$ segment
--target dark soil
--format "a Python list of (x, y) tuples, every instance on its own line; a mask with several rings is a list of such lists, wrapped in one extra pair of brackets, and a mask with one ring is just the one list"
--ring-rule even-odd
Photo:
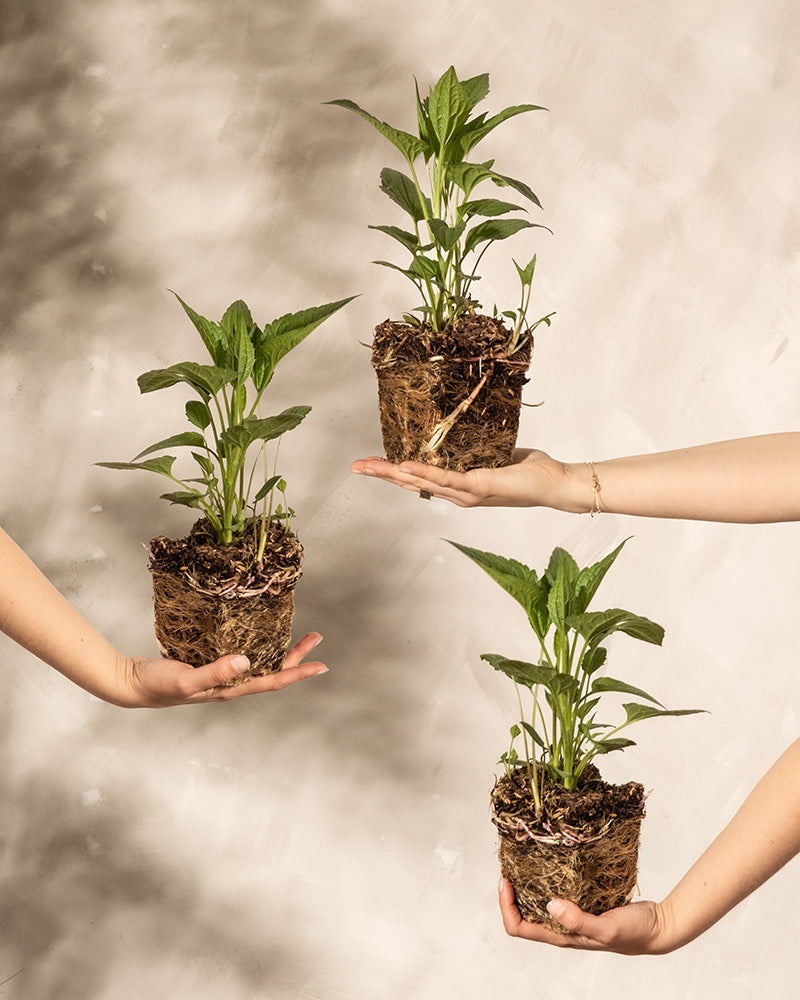
[(386, 320), (375, 329), (371, 359), (379, 382), (379, 401), (385, 453), (390, 461), (416, 460), (461, 472), (473, 468), (502, 466), (511, 463), (518, 430), (522, 388), (528, 381), (526, 374), (531, 358), (532, 338), (528, 338), (511, 357), (506, 353), (511, 332), (500, 320), (477, 314), (462, 317), (439, 333), (428, 325), (418, 326)]
[(302, 547), (293, 533), (275, 522), (271, 525), (262, 560), (258, 562), (254, 534), (249, 530), (228, 545), (219, 545), (206, 520), (200, 519), (185, 539), (172, 539), (161, 536), (152, 539), (150, 568), (153, 578), (156, 634), (163, 655), (198, 667), (229, 653), (243, 653), (250, 659), (251, 669), (234, 682), (279, 670), (291, 638), (291, 625), (294, 609), (293, 592), (301, 573)]
[(553, 784), (545, 775), (541, 816), (537, 819), (527, 769), (519, 768), (498, 780), (492, 792), (492, 818), (500, 834), (501, 871), (514, 885), (519, 908), (524, 918), (563, 930), (546, 910), (547, 902), (554, 897), (570, 899), (589, 912), (597, 914), (628, 902), (635, 887), (637, 874), (639, 831), (644, 812), (644, 788), (637, 782), (615, 785), (604, 782), (595, 767), (589, 767), (578, 789), (570, 793)]

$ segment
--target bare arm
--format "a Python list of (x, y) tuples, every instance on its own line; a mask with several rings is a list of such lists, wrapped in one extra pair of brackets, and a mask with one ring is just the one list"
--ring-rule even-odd
[(509, 882), (501, 882), (500, 902), (505, 928), (510, 935), (564, 947), (612, 951), (627, 954), (659, 954), (673, 951), (700, 935), (769, 878), (800, 851), (800, 739), (785, 752), (753, 790), (731, 822), (662, 902), (640, 901), (597, 916), (587, 915), (571, 902), (555, 901), (547, 908), (572, 933), (561, 935), (521, 919)]
[(352, 463), (354, 473), (376, 476), (412, 491), (427, 490), (460, 506), (543, 506), (576, 513), (591, 512), (596, 495), (601, 511), (645, 516), (745, 523), (800, 520), (800, 433), (792, 432), (737, 439), (666, 452), (593, 462), (600, 493), (595, 494), (592, 469), (587, 463), (562, 463), (541, 451), (519, 450), (511, 467), (454, 473), (419, 463), (391, 464), (375, 457)]
[(221, 684), (246, 670), (249, 665), (245, 657), (230, 655), (206, 666), (195, 669), (178, 661), (124, 656), (89, 624), (55, 588), (5, 532), (0, 529), (0, 630), (84, 689), (109, 702), (124, 707), (158, 707), (215, 700), (229, 700), (240, 695), (280, 689), (295, 681), (324, 672), (327, 668), (320, 662), (299, 663), (322, 638), (311, 632), (288, 653), (282, 670), (278, 673), (247, 681), (236, 687), (220, 688)]

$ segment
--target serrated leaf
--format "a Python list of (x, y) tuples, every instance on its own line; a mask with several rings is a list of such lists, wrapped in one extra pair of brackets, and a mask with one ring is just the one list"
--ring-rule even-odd
[(450, 66), (433, 87), (428, 100), (428, 111), (432, 128), (438, 140), (440, 152), (466, 121), (471, 107), (469, 97), (463, 86), (458, 80), (454, 67)]
[(585, 612), (606, 574), (630, 537), (630, 536), (599, 561), (588, 567), (581, 569), (576, 582), (574, 608), (575, 613), (581, 613)]
[(425, 209), (413, 180), (399, 171), (386, 167), (381, 170), (380, 177), (381, 182), (380, 188), (387, 196), (412, 217), (415, 222), (420, 222), (433, 214), (429, 199), (424, 196)]
[(176, 298), (200, 335), (215, 365), (221, 365), (223, 361), (222, 355), (224, 351), (224, 340), (220, 326), (202, 316), (185, 303), (179, 295), (173, 291), (172, 293)]
[(550, 585), (548, 597), (548, 611), (552, 620), (559, 629), (563, 629), (566, 617), (569, 613), (575, 583), (579, 572), (577, 564), (572, 556), (561, 547), (556, 547), (551, 554), (545, 576)]
[(417, 251), (420, 247), (419, 240), (415, 234), (405, 231), (396, 226), (382, 225), (371, 225), (367, 228), (383, 232), (399, 242), (407, 249), (413, 253)]
[(140, 458), (159, 450), (180, 446), (203, 447), (205, 444), (205, 438), (200, 434), (193, 431), (183, 432), (183, 433), (166, 438), (148, 447), (134, 457), (133, 462), (137, 462)]
[(547, 109), (537, 105), (525, 104), (507, 108), (487, 119), (477, 128), (465, 130), (465, 135), (463, 139), (465, 155), (491, 132), (502, 123), (510, 118), (528, 112)]
[(534, 224), (522, 219), (491, 219), (473, 227), (467, 233), (464, 245), (464, 253), (466, 254), (472, 251), (483, 242), (503, 240), (526, 228), (535, 228)]
[(512, 211), (526, 211), (524, 207), (508, 202), (496, 199), (486, 198), (465, 202), (462, 206), (461, 211), (465, 218), (467, 218), (477, 215), (484, 217), (493, 217), (500, 216)]
[(350, 296), (343, 299), (291, 313), (285, 314), (264, 327), (260, 341), (255, 344), (256, 364), (258, 379), (254, 368), (254, 383), (259, 391), (267, 385), (271, 378), (275, 368), (282, 358), (297, 346), (326, 320), (357, 296)]
[(492, 177), (493, 173), (491, 168), (494, 163), (493, 159), (479, 164), (465, 162), (454, 164), (450, 167), (450, 176), (455, 184), (464, 191), (465, 197), (469, 197), (472, 190), (481, 182)]
[(426, 143), (410, 134), (394, 127), (370, 114), (352, 101), (347, 99), (338, 99), (324, 103), (341, 107), (356, 113), (371, 125), (395, 146), (409, 163), (413, 163), (426, 149)]
[(537, 576), (535, 571), (518, 561), (466, 546), (448, 540), (450, 544), (472, 560), (522, 606), (535, 630), (541, 638), (545, 635), (549, 627), (549, 618), (547, 612), (547, 590)]
[(664, 631), (663, 627), (648, 619), (621, 609), (610, 609), (605, 611), (589, 612), (568, 616), (566, 624), (577, 631), (591, 645), (595, 645), (603, 641), (613, 633), (622, 632), (640, 640), (659, 645), (663, 642)]
[(221, 435), (221, 439), (226, 446), (231, 446), (244, 450), (256, 440), (266, 441), (275, 439), (298, 426), (299, 424), (311, 410), (311, 406), (292, 406), (276, 415), (265, 418), (249, 417), (242, 423), (225, 429)]
[(470, 111), (488, 95), (490, 89), (488, 73), (484, 73), (460, 82), (466, 95)]
[(191, 400), (186, 403), (185, 412), (188, 420), (193, 424), (203, 430), (211, 423), (211, 415), (208, 407), (204, 402), (196, 400)]
[(606, 693), (610, 692), (617, 693), (629, 694), (644, 698), (662, 708), (664, 707), (656, 698), (639, 688), (622, 681), (606, 676), (602, 676), (595, 679), (592, 684), (590, 690), (597, 693)]
[(232, 383), (236, 377), (236, 372), (231, 370), (208, 365), (202, 365), (192, 362), (183, 362), (164, 369), (151, 370), (139, 376), (137, 383), (142, 394), (163, 389), (179, 383), (188, 384), (206, 398), (217, 393), (225, 385)]
[(483, 653), (480, 658), (491, 665), (494, 669), (506, 675), (517, 683), (529, 688), (540, 684), (549, 689), (558, 675), (555, 669), (543, 664), (534, 664), (524, 661), (507, 658), (499, 654)]
[(99, 462), (95, 464), (101, 467), (124, 470), (140, 470), (150, 471), (170, 477), (173, 464), (176, 460), (176, 456), (159, 456), (159, 457), (147, 460), (143, 462)]

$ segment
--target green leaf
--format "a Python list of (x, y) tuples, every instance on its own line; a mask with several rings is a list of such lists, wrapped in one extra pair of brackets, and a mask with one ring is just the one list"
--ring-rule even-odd
[(488, 119), (477, 128), (467, 129), (464, 139), (464, 153), (467, 153), (500, 124), (508, 119), (527, 112), (548, 109), (530, 104), (525, 104), (507, 108)]
[(601, 646), (594, 646), (587, 649), (581, 661), (580, 672), (590, 676), (604, 665), (607, 655), (607, 650)]
[(610, 553), (594, 564), (581, 570), (576, 581), (574, 610), (577, 614), (585, 612), (606, 574), (615, 561), (620, 552), (631, 536), (624, 540)]
[(450, 66), (434, 86), (429, 97), (428, 110), (432, 127), (439, 142), (439, 150), (443, 150), (447, 143), (457, 132), (466, 121), (471, 108), (469, 94), (458, 80), (454, 67)]
[(590, 689), (591, 692), (602, 693), (611, 692), (629, 694), (644, 698), (653, 703), (663, 708), (663, 705), (651, 695), (639, 688), (607, 676), (601, 676), (594, 680)]
[(385, 225), (372, 225), (367, 228), (383, 232), (396, 240), (413, 253), (421, 247), (417, 235), (403, 230), (398, 227)]
[(535, 664), (507, 658), (499, 654), (483, 653), (480, 658), (491, 665), (495, 669), (509, 677), (517, 683), (528, 688), (540, 684), (549, 689), (553, 684), (557, 684), (558, 673), (554, 668), (541, 664)]
[(578, 717), (583, 719), (596, 707), (600, 700), (600, 697), (596, 697), (582, 702), (577, 711)]
[(512, 188), (541, 208), (541, 204), (538, 198), (532, 190), (526, 183), (490, 170), (486, 174), (497, 186), (503, 187), (507, 186)]
[(228, 307), (223, 316), (220, 325), (230, 338), (235, 338), (241, 334), (248, 336), (255, 325), (249, 308), (243, 300), (236, 300)]
[(536, 263), (536, 254), (534, 254), (532, 258), (524, 268), (520, 268), (516, 261), (513, 262), (518, 273), (523, 288), (528, 287), (532, 284)]
[(347, 99), (338, 99), (324, 103), (341, 107), (351, 111), (359, 115), (370, 124), (394, 145), (402, 154), (409, 163), (413, 163), (426, 149), (426, 143), (403, 130), (397, 129), (382, 121), (360, 107), (352, 101)]
[(311, 410), (311, 406), (293, 406), (274, 416), (263, 418), (249, 417), (244, 422), (225, 429), (221, 435), (221, 439), (226, 446), (231, 446), (244, 450), (256, 440), (268, 441), (277, 438), (298, 426), (299, 424)]
[(426, 217), (430, 218), (433, 214), (429, 199), (425, 197), (425, 209), (413, 180), (399, 171), (386, 167), (381, 170), (380, 177), (381, 182), (380, 189), (393, 201), (412, 217), (415, 222), (423, 221)]
[(177, 491), (163, 494), (158, 498), (166, 500), (172, 504), (176, 505), (180, 505), (196, 509), (201, 507), (204, 494), (192, 491)]
[(205, 429), (211, 423), (211, 416), (209, 408), (203, 401), (191, 400), (186, 403), (185, 412), (188, 420), (193, 424), (201, 429)]
[(99, 462), (95, 464), (101, 467), (125, 470), (142, 470), (155, 472), (159, 474), (171, 477), (172, 466), (176, 460), (175, 456), (159, 456), (159, 457), (147, 460), (143, 462)]
[(153, 370), (140, 375), (137, 381), (141, 394), (156, 391), (180, 383), (186, 383), (206, 397), (214, 395), (225, 385), (233, 382), (236, 377), (236, 371), (190, 362), (183, 362), (164, 369)]
[(510, 728), (509, 732), (512, 739), (516, 739), (521, 734), (521, 730), (517, 724), (513, 724)]
[(173, 291), (173, 293), (200, 335), (216, 366), (221, 365), (223, 360), (222, 356), (225, 345), (220, 326), (202, 316), (186, 304), (179, 295)]
[(204, 454), (196, 452), (192, 452), (192, 456), (205, 474), (205, 477), (203, 481), (210, 481), (210, 477), (212, 477), (215, 470), (214, 464), (208, 456)]
[(658, 709), (648, 705), (644, 705), (637, 703), (625, 703), (623, 706), (626, 712), (626, 721), (624, 725), (628, 725), (649, 718), (664, 716), (682, 716), (694, 714), (701, 714), (706, 711), (693, 709), (675, 710)]
[(558, 628), (563, 630), (566, 617), (570, 613), (571, 603), (575, 585), (579, 570), (574, 558), (561, 547), (556, 547), (552, 552), (545, 575), (550, 585), (547, 604), (549, 615)]
[(637, 745), (632, 740), (620, 737), (612, 737), (606, 739), (592, 740), (595, 755), (600, 755), (624, 749), (628, 747)]
[(452, 545), (479, 566), (523, 607), (532, 626), (539, 636), (543, 638), (549, 627), (549, 618), (547, 612), (547, 590), (534, 571), (520, 562), (447, 540)]
[(638, 639), (658, 645), (662, 644), (664, 633), (663, 627), (645, 618), (621, 609), (610, 609), (605, 611), (591, 612), (569, 616), (566, 621), (567, 626), (575, 629), (591, 645), (597, 645), (613, 633), (622, 632)]
[(256, 345), (256, 363), (258, 378), (254, 369), (254, 381), (257, 390), (261, 391), (270, 381), (275, 368), (281, 359), (298, 345), (327, 319), (357, 296), (350, 296), (343, 299), (284, 315), (264, 327), (260, 341)]
[(462, 222), (453, 227), (448, 226), (447, 223), (439, 219), (434, 219), (429, 222), (429, 226), (437, 245), (447, 253), (455, 246), (465, 230), (465, 223)]
[(438, 262), (423, 256), (415, 256), (408, 269), (408, 275), (413, 278), (419, 278), (423, 280), (441, 280), (440, 268)]
[(470, 111), (488, 95), (490, 89), (488, 73), (484, 73), (461, 82), (461, 84), (466, 96)]
[(254, 502), (258, 502), (269, 494), (272, 490), (281, 480), (281, 476), (275, 475), (267, 480), (258, 491), (254, 499)]
[(461, 210), (464, 216), (467, 218), (477, 215), (485, 217), (494, 217), (506, 214), (511, 211), (527, 211), (523, 207), (509, 202), (488, 198), (465, 202), (462, 206)]
[(529, 723), (525, 721), (521, 721), (521, 725), (532, 738), (537, 745), (546, 750), (546, 747), (544, 741), (535, 728)]
[(526, 228), (536, 228), (535, 224), (522, 219), (491, 219), (475, 226), (467, 233), (464, 246), (464, 254), (472, 252), (481, 242), (503, 240)]
[(150, 446), (134, 457), (133, 462), (137, 462), (141, 458), (156, 451), (166, 448), (181, 446), (203, 447), (205, 444), (205, 438), (200, 434), (193, 431), (190, 431), (169, 437)]
[(231, 367), (235, 368), (240, 386), (252, 373), (255, 362), (255, 352), (251, 334), (255, 326), (248, 307), (242, 300), (237, 300), (229, 306), (222, 318), (221, 325), (227, 337), (229, 347), (232, 357)]
[(475, 164), (466, 162), (454, 164), (450, 167), (449, 173), (453, 182), (464, 191), (465, 196), (468, 197), (475, 186), (493, 176), (492, 166), (495, 161), (489, 160), (483, 163)]

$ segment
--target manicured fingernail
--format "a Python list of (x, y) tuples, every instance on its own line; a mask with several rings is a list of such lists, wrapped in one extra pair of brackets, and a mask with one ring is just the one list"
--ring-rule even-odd
[(350, 469), (351, 473), (359, 475), (363, 473), (361, 469), (352, 468)]
[(559, 919), (564, 913), (566, 909), (566, 905), (563, 901), (555, 900), (551, 900), (546, 907), (549, 913), (557, 919)]
[(322, 666), (314, 672), (311, 676), (318, 676), (322, 674), (327, 673), (329, 669), (327, 666)]
[(315, 648), (322, 641), (324, 637), (320, 635), (315, 639), (311, 648)]
[(246, 656), (237, 655), (232, 659), (231, 664), (234, 671), (238, 674), (242, 673), (249, 669), (250, 665), (249, 661)]
[(499, 880), (498, 887), (498, 892), (502, 892), (504, 888), (505, 879), (501, 877)]

